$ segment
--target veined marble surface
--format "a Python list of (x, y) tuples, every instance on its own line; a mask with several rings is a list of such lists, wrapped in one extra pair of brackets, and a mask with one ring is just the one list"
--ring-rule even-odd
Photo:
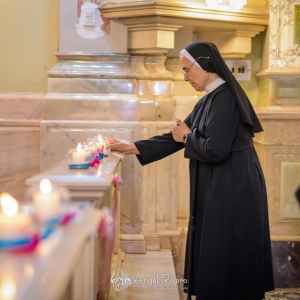
[(145, 60), (144, 65), (150, 76), (150, 79), (155, 80), (164, 80), (168, 81), (173, 80), (173, 74), (166, 69), (165, 66), (166, 56), (162, 55), (155, 55), (153, 56), (147, 56)]
[(39, 171), (40, 161), (39, 157), (40, 147), (40, 125), (42, 110), (42, 101), (45, 94), (39, 93), (0, 93), (0, 170), (0, 192), (7, 192), (20, 201), (23, 201), (26, 188), (25, 183), (25, 179), (31, 176)]
[(89, 52), (58, 52), (56, 55), (59, 61), (49, 72), (49, 77), (53, 78), (101, 78), (105, 79), (110, 78), (117, 78), (121, 79), (126, 78), (136, 78), (136, 74), (129, 65), (130, 54)]
[(43, 93), (0, 93), (0, 119), (4, 120), (25, 119), (41, 119), (42, 109), (42, 100), (46, 94)]
[[(255, 135), (255, 147), (258, 153), (261, 164), (264, 171), (266, 182), (268, 197), (269, 209), (270, 227), (272, 235), (292, 235), (296, 236), (300, 234), (300, 225), (299, 218), (295, 218), (294, 213), (290, 211), (286, 205), (288, 200), (291, 196), (291, 178), (295, 185), (297, 173), (295, 170), (300, 160), (300, 122), (299, 113), (296, 108), (289, 108), (273, 107), (273, 109), (261, 109), (257, 111), (259, 117), (264, 131)], [(287, 168), (281, 168), (288, 165), (292, 167)]]
[(270, 40), (269, 49), (270, 53), (269, 60), (269, 67), (300, 67), (300, 44), (294, 44), (293, 40), (294, 20), (294, 4), (300, 4), (299, 0), (294, 1), (292, 0), (270, 0), (270, 22), (269, 26), (270, 30)]
[(109, 121), (114, 120), (119, 120), (136, 121), (140, 119), (140, 99), (134, 94), (104, 94), (56, 93), (48, 93), (44, 100), (44, 113), (43, 118), (46, 120), (107, 120)]
[(113, 79), (83, 78), (48, 78), (48, 93), (81, 93), (116, 94), (136, 94), (137, 84), (136, 79)]

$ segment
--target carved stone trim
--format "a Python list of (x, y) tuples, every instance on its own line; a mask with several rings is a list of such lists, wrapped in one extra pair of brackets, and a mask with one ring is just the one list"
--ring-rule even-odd
[(267, 9), (262, 9), (244, 8), (238, 11), (228, 6), (223, 6), (220, 8), (212, 8), (200, 3), (195, 3), (183, 4), (160, 0), (160, 1), (139, 2), (133, 3), (129, 3), (107, 4), (102, 10), (106, 18), (117, 18), (121, 19), (131, 17), (135, 18), (149, 16), (157, 16), (161, 15), (171, 17), (178, 17), (181, 19), (190, 19), (190, 25), (194, 25), (194, 19), (211, 20), (217, 21), (220, 25), (224, 22), (236, 22), (252, 24), (268, 25), (269, 14)]
[(109, 54), (97, 53), (65, 52), (67, 53), (58, 52), (56, 55), (58, 59), (57, 65), (51, 69), (48, 73), (48, 78), (95, 78), (108, 79), (112, 78), (117, 79), (132, 79), (136, 78), (136, 74), (132, 70), (129, 65), (130, 54), (125, 54), (111, 53)]
[(300, 78), (300, 67), (270, 67), (268, 68), (260, 71), (255, 75), (259, 77), (279, 78)]

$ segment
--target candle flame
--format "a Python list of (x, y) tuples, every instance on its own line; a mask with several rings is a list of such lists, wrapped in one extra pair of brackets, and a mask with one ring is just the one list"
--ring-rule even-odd
[(1, 205), (3, 211), (5, 215), (9, 216), (7, 217), (12, 217), (16, 215), (18, 211), (18, 203), (11, 195), (7, 193), (3, 193), (0, 197)]
[(16, 289), (15, 282), (10, 278), (5, 278), (0, 287), (0, 299), (7, 300), (13, 299), (15, 295), (16, 291)]
[(102, 141), (102, 137), (99, 133), (98, 138), (100, 143), (104, 142)]
[(40, 191), (44, 194), (49, 194), (52, 190), (52, 186), (50, 180), (46, 179), (42, 179), (44, 180), (41, 180), (40, 185)]
[(80, 142), (77, 146), (77, 152), (81, 152), (82, 150), (82, 146)]

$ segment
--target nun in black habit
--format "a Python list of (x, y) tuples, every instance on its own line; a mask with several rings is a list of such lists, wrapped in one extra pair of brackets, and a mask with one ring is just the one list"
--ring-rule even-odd
[(112, 149), (126, 154), (136, 154), (140, 164), (145, 165), (161, 159), (184, 148), (184, 157), (190, 160), (190, 215), (185, 264), (185, 279), (187, 279), (188, 297), (195, 294), (198, 300), (262, 300), (266, 291), (272, 291), (274, 287), (266, 189), (263, 173), (252, 140), (254, 133), (261, 132), (262, 128), (252, 106), (245, 93), (226, 65), (215, 45), (209, 42), (199, 41), (191, 44), (180, 52), (180, 62), (185, 79), (197, 90), (206, 92), (183, 122), (178, 118), (171, 132), (127, 145), (119, 143), (112, 145)]

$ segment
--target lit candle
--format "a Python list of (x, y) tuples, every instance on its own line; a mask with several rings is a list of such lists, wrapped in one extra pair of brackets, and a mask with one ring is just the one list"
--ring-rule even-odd
[[(99, 144), (99, 148), (104, 154), (105, 156), (106, 154), (106, 142), (104, 141), (103, 140), (101, 135), (99, 133), (98, 138)], [(103, 151), (102, 149), (103, 147)]]
[(30, 230), (30, 226), (32, 222), (29, 216), (22, 213), (18, 212), (18, 203), (12, 196), (7, 193), (1, 194), (0, 199), (2, 210), (0, 214), (0, 239), (12, 239), (28, 235)]
[(77, 147), (77, 151), (74, 151), (72, 154), (72, 163), (75, 164), (82, 164), (86, 163), (86, 154), (84, 150), (83, 151), (82, 147), (80, 142)]
[(47, 179), (43, 179), (40, 183), (40, 191), (36, 191), (33, 195), (33, 201), (34, 211), (38, 218), (42, 219), (46, 219), (56, 215), (59, 213), (60, 205), (60, 199), (61, 197), (59, 192), (57, 191), (53, 191), (52, 188), (51, 182)]

